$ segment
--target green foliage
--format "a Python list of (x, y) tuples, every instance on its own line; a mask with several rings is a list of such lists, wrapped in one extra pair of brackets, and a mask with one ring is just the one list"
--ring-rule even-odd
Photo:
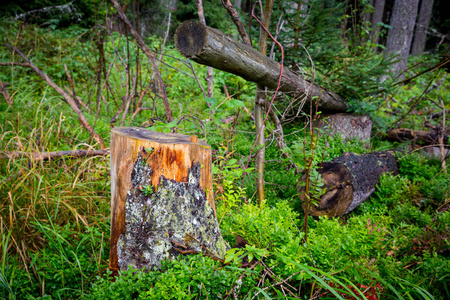
[(27, 270), (11, 264), (1, 272), (4, 277), (9, 279), (9, 289), (0, 290), (0, 294), (7, 299), (8, 291), (18, 299), (28, 299), (41, 296), (60, 298), (77, 298), (83, 295), (89, 285), (90, 277), (104, 267), (104, 262), (109, 254), (104, 249), (106, 241), (100, 228), (87, 228), (83, 231), (79, 231), (74, 225), (68, 224), (64, 226), (58, 226), (51, 221), (52, 217), (48, 216), (51, 224), (47, 225), (35, 220), (34, 225), (44, 238), (45, 248), (39, 251), (30, 253), (30, 267), (33, 271), (33, 275), (27, 274)]
[[(283, 12), (283, 18), (288, 20), (279, 36), (279, 41), (285, 45), (294, 43), (293, 47), (285, 47), (285, 60), (288, 65), (310, 78), (314, 78), (318, 84), (336, 92), (351, 101), (352, 110), (368, 113), (367, 107), (371, 103), (379, 104), (380, 97), (372, 97), (369, 101), (368, 97), (375, 95), (381, 90), (389, 87), (390, 81), (381, 81), (382, 76), (387, 77), (389, 66), (393, 60), (373, 51), (376, 46), (367, 38), (368, 24), (355, 24), (353, 17), (346, 14), (350, 9), (351, 4), (340, 1), (313, 0), (308, 2), (308, 13), (299, 13), (297, 9), (292, 9), (289, 2), (281, 1), (276, 1), (275, 18), (272, 19), (274, 29), (279, 16)], [(375, 107), (368, 112), (374, 112)], [(366, 106), (361, 110), (362, 105)]]
[[(202, 1), (204, 13), (207, 25), (225, 32), (229, 29), (229, 20), (228, 15), (226, 10), (223, 6), (212, 0), (206, 0)], [(174, 14), (177, 21), (173, 28), (175, 28), (184, 21), (192, 19), (198, 19), (198, 12), (197, 7), (195, 2), (187, 0), (181, 0), (177, 2), (177, 8)]]
[(143, 189), (141, 189), (141, 192), (143, 192), (145, 196), (149, 196), (153, 195), (154, 191), (152, 186), (150, 185), (147, 185), (143, 186)]
[(54, 0), (50, 1), (46, 0), (32, 0), (30, 1), (7, 1), (0, 5), (0, 17), (8, 18), (12, 18), (18, 15), (32, 11), (55, 6), (65, 6), (64, 9), (53, 8), (45, 12), (28, 14), (26, 18), (21, 18), (21, 21), (25, 21), (29, 23), (37, 24), (41, 26), (53, 28), (62, 28), (69, 27), (74, 24), (79, 24), (84, 27), (92, 26), (100, 19), (105, 17), (105, 5), (98, 5), (97, 1), (83, 0), (68, 2), (64, 0)]
[(248, 274), (241, 282), (241, 286), (236, 290), (239, 295), (243, 296), (253, 289), (255, 282), (253, 278), (252, 271), (239, 268), (235, 265), (219, 268), (219, 264), (213, 260), (200, 255), (191, 255), (185, 258), (179, 257), (178, 261), (166, 261), (162, 263), (161, 270), (148, 271), (131, 269), (120, 272), (120, 276), (116, 277), (114, 282), (110, 281), (109, 272), (104, 276), (98, 277), (96, 282), (93, 286), (90, 294), (86, 296), (86, 299), (196, 299), (208, 299), (224, 298), (228, 294), (243, 272)]
[[(153, 83), (149, 85), (152, 72), (148, 60), (129, 37), (114, 32), (109, 36), (99, 28), (86, 31), (75, 25), (64, 31), (62, 21), (51, 20), (43, 27), (10, 21), (0, 22), (0, 42), (17, 46), (58, 85), (71, 87), (65, 71), (66, 66), (73, 80), (76, 93), (86, 106), (81, 108), (88, 121), (109, 145), (110, 119), (117, 112), (136, 81), (136, 90), (129, 109), (135, 109), (136, 102), (148, 85), (148, 92), (142, 99), (144, 110), (131, 121), (131, 112), (124, 120), (124, 126), (152, 126), (152, 130), (168, 132), (176, 125), (180, 134), (197, 134), (214, 148), (214, 188), (218, 219), (224, 237), (233, 245), (237, 234), (250, 243), (242, 248), (233, 248), (225, 258), (229, 266), (199, 255), (182, 257), (177, 261), (163, 262), (161, 270), (126, 270), (112, 282), (110, 272), (102, 273), (107, 266), (109, 231), (109, 157), (74, 159), (63, 158), (52, 161), (33, 161), (31, 156), (2, 160), (0, 167), (0, 297), (10, 299), (136, 299), (223, 299), (235, 286), (238, 299), (286, 299), (280, 285), (296, 287), (302, 298), (362, 298), (372, 291), (379, 298), (450, 299), (448, 250), (450, 178), (442, 170), (439, 161), (428, 159), (416, 152), (398, 157), (400, 175), (382, 175), (374, 195), (352, 213), (339, 219), (305, 217), (302, 209), (292, 203), (297, 202), (297, 175), (292, 167), (292, 161), (302, 170), (310, 166), (310, 180), (319, 184), (315, 192), (322, 192), (319, 177), (312, 167), (348, 152), (360, 154), (375, 150), (393, 149), (396, 145), (380, 140), (372, 140), (372, 149), (366, 149), (364, 143), (356, 140), (346, 141), (317, 130), (314, 136), (302, 129), (305, 124), (293, 123), (284, 125), (287, 148), (294, 160), (285, 162), (275, 145), (268, 146), (265, 174), (267, 201), (260, 207), (255, 205), (252, 160), (247, 168), (247, 158), (254, 141), (251, 113), (256, 85), (226, 72), (214, 71), (214, 98), (205, 98), (194, 76), (186, 76), (194, 70), (201, 85), (206, 86), (204, 78), (206, 67), (193, 64), (180, 55), (170, 43), (164, 46), (163, 62), (159, 65), (176, 122), (166, 122), (163, 105)], [(337, 1), (312, 1), (311, 17), (307, 20), (300, 18), (299, 47), (286, 47), (286, 62), (300, 72), (350, 99), (353, 111), (370, 112), (379, 126), (387, 126), (407, 112), (403, 125), (414, 128), (423, 123), (423, 116), (438, 111), (436, 104), (442, 99), (448, 110), (449, 77), (441, 71), (420, 76), (397, 90), (379, 81), (390, 62), (371, 51), (376, 47), (365, 39), (365, 25), (352, 24), (344, 33), (338, 29), (352, 17), (343, 14), (345, 7)], [(79, 124), (78, 118), (52, 89), (29, 68), (1, 66), (0, 77), (13, 97), (14, 106), (0, 102), (0, 147), (2, 151), (37, 152), (96, 148), (90, 136)], [(229, 23), (223, 8), (210, 0), (204, 3), (208, 25), (226, 30)], [(165, 10), (153, 1), (141, 1), (142, 7), (153, 13), (159, 31), (163, 32), (166, 26), (159, 26)], [(194, 2), (180, 2), (175, 22), (196, 14)], [(431, 80), (439, 85), (417, 104), (414, 113), (408, 113), (412, 102)], [(296, 27), (285, 23), (287, 29), (280, 32), (280, 39), (286, 44), (295, 43)], [(410, 63), (420, 63), (417, 71), (426, 70), (440, 59), (436, 56), (423, 56)], [(0, 47), (1, 62), (22, 61), (6, 47)], [(163, 50), (163, 39), (152, 36), (144, 39), (151, 50)], [(300, 228), (302, 218), (306, 219), (310, 237), (306, 243)], [(99, 64), (99, 42), (103, 43), (105, 64)], [(286, 6), (285, 15), (295, 22), (297, 13)], [(251, 270), (241, 265), (260, 260), (258, 266)], [(388, 106), (378, 91), (389, 91)], [(236, 121), (225, 125), (222, 119), (236, 115)], [(349, 30), (361, 31), (360, 39), (352, 37)], [(145, 186), (142, 191), (149, 196), (153, 191), (150, 186)], [(101, 82), (97, 82), (98, 71), (103, 68)], [(103, 6), (96, 20), (103, 19)], [(429, 121), (438, 126), (440, 118)], [(278, 1), (279, 8), (288, 2)]]
[(246, 244), (244, 249), (240, 248), (233, 248), (227, 251), (227, 254), (224, 263), (226, 264), (232, 261), (236, 264), (240, 263), (243, 259), (243, 258), (247, 258), (248, 262), (252, 262), (253, 260), (254, 259), (258, 261), (268, 256), (268, 251), (264, 249), (260, 249), (250, 245)]
[(280, 247), (292, 240), (298, 240), (298, 234), (296, 224), (298, 221), (298, 215), (291, 209), (286, 201), (277, 203), (272, 209), (271, 207), (261, 208), (254, 204), (241, 205), (239, 213), (231, 214), (225, 217), (221, 225), (221, 229), (224, 237), (231, 245), (234, 244), (234, 239), (236, 235), (240, 235), (248, 242), (258, 248), (266, 248), (271, 249)]

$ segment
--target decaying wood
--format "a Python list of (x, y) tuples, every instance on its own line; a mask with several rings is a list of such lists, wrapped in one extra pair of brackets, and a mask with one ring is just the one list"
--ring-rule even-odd
[[(277, 88), (281, 68), (279, 63), (269, 58), (263, 54), (253, 49), (249, 46), (233, 40), (218, 30), (206, 26), (195, 20), (190, 20), (182, 23), (177, 29), (175, 35), (175, 45), (182, 55), (198, 63), (202, 64), (240, 76), (248, 81), (252, 81), (272, 89)], [(283, 69), (280, 91), (289, 94), (294, 97), (301, 97), (305, 95), (309, 97), (313, 97), (317, 96), (319, 100), (319, 109), (338, 112), (345, 112), (349, 107), (346, 101), (341, 97), (335, 93), (327, 90), (294, 73), (286, 68)]]
[(106, 148), (103, 140), (98, 133), (94, 131), (94, 130), (88, 122), (81, 111), (76, 102), (69, 94), (57, 85), (51, 80), (49, 76), (42, 71), (36, 66), (18, 49), (6, 44), (9, 48), (17, 53), (27, 62), (29, 67), (32, 69), (46, 81), (48, 85), (57, 91), (60, 95), (64, 97), (65, 100), (71, 107), (77, 115), (79, 120), (81, 124), (89, 133), (99, 144), (102, 150)]
[[(348, 213), (354, 209), (368, 198), (373, 192), (376, 186), (379, 182), (380, 176), (384, 173), (388, 173), (398, 174), (398, 168), (394, 155), (388, 152), (374, 152), (363, 155), (357, 155), (353, 153), (346, 153), (332, 161), (319, 164), (318, 172), (320, 173), (324, 184), (325, 193), (321, 196), (317, 205), (311, 207), (309, 212), (311, 215), (318, 216), (326, 215), (331, 217), (338, 216)], [(300, 191), (300, 197), (302, 201), (305, 201), (304, 187)], [(299, 181), (305, 181), (305, 174)]]
[[(398, 141), (413, 140), (421, 142), (426, 145), (439, 145), (439, 136), (440, 134), (438, 130), (430, 131), (415, 130), (404, 128), (399, 128), (397, 129), (392, 129), (388, 131), (386, 137), (390, 140), (394, 141)], [(443, 140), (443, 144), (450, 148), (449, 142), (449, 138), (450, 132), (444, 132)]]
[(223, 258), (226, 245), (221, 236), (215, 215), (215, 207), (213, 198), (211, 164), (211, 147), (194, 136), (153, 132), (145, 128), (113, 128), (111, 135), (111, 235), (110, 268), (114, 270), (128, 267), (129, 263), (138, 268), (159, 266), (160, 260), (177, 257), (178, 251), (172, 246), (186, 245), (184, 250), (202, 251), (205, 246), (217, 257)]
[(73, 150), (67, 151), (45, 152), (33, 152), (11, 151), (13, 152), (7, 151), (0, 151), (0, 159), (23, 158), (28, 158), (34, 161), (45, 160), (50, 160), (65, 157), (70, 157), (79, 158), (97, 156), (104, 156), (109, 153), (109, 149), (105, 149), (101, 150)]

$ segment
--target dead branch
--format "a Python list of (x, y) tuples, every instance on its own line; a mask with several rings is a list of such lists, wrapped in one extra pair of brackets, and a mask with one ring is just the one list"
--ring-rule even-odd
[(110, 124), (113, 128), (114, 126), (114, 125), (117, 120), (117, 119), (123, 110), (125, 106), (125, 104), (128, 100), (127, 101), (127, 97), (122, 97), (122, 103), (115, 115), (114, 115), (112, 119), (111, 117)]
[(104, 156), (109, 154), (109, 149), (105, 149), (101, 150), (71, 150), (67, 151), (45, 152), (34, 152), (12, 151), (0, 151), (0, 159), (6, 159), (27, 158), (33, 161), (41, 161), (57, 159), (63, 157), (80, 158), (98, 156)]
[(136, 107), (135, 111), (132, 116), (130, 122), (132, 122), (136, 116), (138, 114), (143, 110), (142, 106), (142, 102), (143, 98), (147, 93), (150, 88), (151, 84), (151, 82), (149, 82), (149, 83), (143, 92), (142, 90), (141, 93), (141, 94), (136, 105)]
[(159, 89), (163, 100), (166, 113), (166, 117), (169, 122), (173, 121), (172, 111), (171, 111), (169, 102), (167, 96), (164, 83), (157, 65), (155, 56), (146, 45), (140, 36), (132, 26), (125, 14), (122, 8), (116, 0), (110, 0), (117, 11), (120, 17), (132, 35), (135, 39), (138, 45), (148, 58), (152, 67), (154, 75), (159, 86)]
[(35, 65), (18, 49), (13, 47), (8, 44), (4, 44), (12, 50), (17, 53), (28, 63), (30, 68), (31, 68), (46, 81), (48, 85), (49, 85), (62, 96), (71, 107), (77, 115), (79, 120), (81, 124), (89, 133), (99, 144), (102, 150), (106, 148), (103, 140), (98, 133), (97, 134), (87, 121), (83, 114), (77, 105), (74, 99), (67, 93), (52, 81), (49, 76), (42, 71)]
[(240, 35), (243, 43), (250, 46), (251, 48), (251, 42), (245, 29), (241, 21), (240, 20), (239, 16), (230, 0), (222, 0), (222, 3), (227, 10), (228, 14), (230, 15), (232, 20), (237, 28)]
[(25, 63), (11, 62), (0, 62), (0, 66), (15, 66), (30, 67), (30, 64), (29, 63)]
[(80, 104), (77, 98), (73, 82), (71, 77), (68, 71), (66, 64), (64, 64), (64, 66), (65, 72), (69, 82), (71, 89), (71, 93), (74, 99), (76, 104), (77, 104), (78, 108), (80, 108)]
[(270, 117), (275, 127), (274, 131), (276, 135), (277, 145), (278, 148), (282, 151), (283, 155), (284, 156), (288, 154), (283, 151), (283, 150), (286, 146), (286, 145), (284, 141), (284, 136), (282, 126), (280, 121), (276, 113), (273, 109), (268, 110), (268, 109), (270, 105), (266, 100), (262, 100), (259, 104), (263, 106), (264, 106), (265, 110), (269, 113), (269, 117)]
[[(235, 291), (237, 288), (239, 284), (237, 283), (236, 284), (232, 289), (229, 294), (228, 294), (224, 300), (228, 299), (231, 295), (235, 293)], [(239, 282), (247, 275), (247, 272), (244, 271), (236, 282)], [(260, 265), (260, 261), (258, 259), (249, 269), (249, 270), (253, 270), (259, 263)]]
[(7, 82), (3, 83), (0, 79), (0, 93), (2, 93), (4, 97), (6, 102), (10, 105), (13, 105), (13, 102), (6, 88), (6, 87), (9, 83)]
[(27, 17), (31, 15), (31, 16), (38, 15), (42, 15), (42, 14), (51, 16), (56, 14), (59, 13), (59, 14), (74, 13), (76, 18), (80, 18), (81, 14), (77, 13), (76, 7), (73, 5), (73, 1), (70, 1), (72, 2), (63, 5), (59, 5), (51, 6), (46, 7), (25, 12), (16, 16), (15, 19), (18, 20), (26, 20)]

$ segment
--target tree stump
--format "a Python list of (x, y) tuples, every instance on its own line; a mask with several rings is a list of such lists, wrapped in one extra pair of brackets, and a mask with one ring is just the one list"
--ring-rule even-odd
[[(361, 155), (357, 155), (353, 153), (345, 153), (341, 156), (330, 161), (319, 164), (318, 172), (321, 174), (324, 184), (325, 192), (320, 198), (319, 202), (316, 206), (312, 205), (309, 214), (316, 216), (321, 216), (326, 215), (332, 217), (339, 216), (350, 212), (367, 199), (373, 192), (380, 179), (380, 176), (384, 173), (390, 172), (394, 174), (398, 174), (398, 169), (395, 157), (391, 153), (382, 151)], [(300, 199), (305, 202), (304, 186), (300, 191)], [(305, 181), (305, 174), (299, 179)]]
[(339, 134), (342, 138), (344, 142), (350, 139), (356, 138), (364, 141), (368, 141), (365, 147), (370, 148), (370, 142), (372, 126), (372, 119), (368, 116), (351, 114), (349, 113), (337, 113), (339, 114), (324, 115), (320, 120), (317, 127), (324, 129), (327, 134)]
[(111, 229), (110, 270), (126, 269), (130, 264), (137, 269), (159, 267), (161, 260), (175, 258), (179, 255), (179, 248), (193, 252), (209, 251), (210, 256), (223, 257), (228, 247), (222, 238), (215, 215), (215, 210), (212, 187), (211, 158), (211, 146), (193, 136), (153, 132), (145, 128), (113, 128), (111, 135)]

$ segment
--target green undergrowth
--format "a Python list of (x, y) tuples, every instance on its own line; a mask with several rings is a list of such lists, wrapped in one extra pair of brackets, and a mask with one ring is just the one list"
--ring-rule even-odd
[[(255, 85), (228, 73), (214, 71), (214, 98), (205, 98), (195, 79), (183, 73), (192, 74), (189, 63), (169, 43), (165, 45), (160, 68), (175, 121), (166, 122), (163, 103), (148, 80), (153, 76), (148, 60), (129, 38), (115, 33), (104, 39), (105, 71), (111, 70), (108, 81), (98, 99), (96, 31), (74, 27), (64, 31), (6, 21), (0, 23), (0, 42), (17, 46), (57, 84), (71, 89), (64, 65), (72, 77), (76, 94), (87, 105), (80, 110), (108, 147), (112, 117), (119, 109), (133, 82), (126, 79), (128, 70), (138, 78), (138, 91), (130, 107), (134, 110), (139, 93), (150, 87), (147, 95), (142, 99), (145, 109), (133, 119), (130, 112), (124, 119), (123, 126), (149, 126), (152, 131), (169, 132), (176, 125), (179, 134), (195, 134), (212, 146), (215, 197), (218, 221), (224, 237), (232, 247), (224, 264), (202, 255), (185, 255), (174, 261), (164, 261), (161, 270), (127, 270), (115, 278), (108, 270), (110, 223), (110, 175), (108, 155), (81, 159), (61, 158), (50, 161), (34, 160), (31, 154), (0, 160), (0, 298), (9, 299), (223, 299), (227, 297), (241, 299), (296, 299), (285, 288), (289, 287), (300, 299), (450, 299), (449, 225), (450, 177), (444, 171), (439, 160), (428, 158), (418, 150), (410, 152), (404, 145), (383, 140), (381, 135), (405, 113), (402, 125), (418, 129), (423, 115), (437, 112), (436, 106), (429, 108), (449, 91), (449, 79), (441, 71), (418, 78), (412, 84), (402, 86), (390, 104), (372, 103), (369, 97), (355, 104), (359, 110), (372, 113), (376, 135), (368, 149), (365, 141), (349, 141), (317, 131), (313, 140), (301, 117), (283, 126), (287, 159), (276, 146), (272, 124), (268, 123), (265, 173), (266, 201), (259, 208), (256, 203), (253, 158), (248, 162), (255, 138), (253, 115)], [(14, 102), (12, 107), (0, 99), (0, 153), (7, 151), (38, 152), (98, 149), (98, 145), (81, 126), (77, 116), (54, 90), (29, 68), (1, 66), (0, 79), (5, 82)], [(340, 218), (308, 218), (308, 241), (303, 232), (304, 212), (298, 196), (298, 171), (306, 167), (306, 158), (311, 158), (314, 165), (331, 160), (347, 152), (361, 154), (394, 148), (404, 149), (396, 154), (399, 166), (399, 175), (385, 174), (371, 197), (352, 212)], [(432, 77), (442, 81), (441, 87), (430, 92), (413, 113), (408, 113), (411, 98), (417, 97)], [(0, 61), (23, 61), (4, 46), (0, 46)], [(191, 63), (201, 84), (206, 89), (206, 67)], [(151, 49), (161, 51), (162, 39), (152, 37), (145, 40)], [(426, 56), (420, 65), (421, 71), (437, 60), (436, 56)], [(325, 80), (337, 81), (346, 67)], [(350, 93), (364, 94), (340, 83)], [(243, 245), (236, 241), (237, 235), (249, 244)], [(227, 124), (223, 120), (233, 116), (238, 118)], [(117, 53), (132, 67), (126, 68)], [(275, 102), (281, 111), (285, 102)], [(121, 114), (114, 126), (121, 126)], [(431, 124), (439, 125), (436, 118)]]

